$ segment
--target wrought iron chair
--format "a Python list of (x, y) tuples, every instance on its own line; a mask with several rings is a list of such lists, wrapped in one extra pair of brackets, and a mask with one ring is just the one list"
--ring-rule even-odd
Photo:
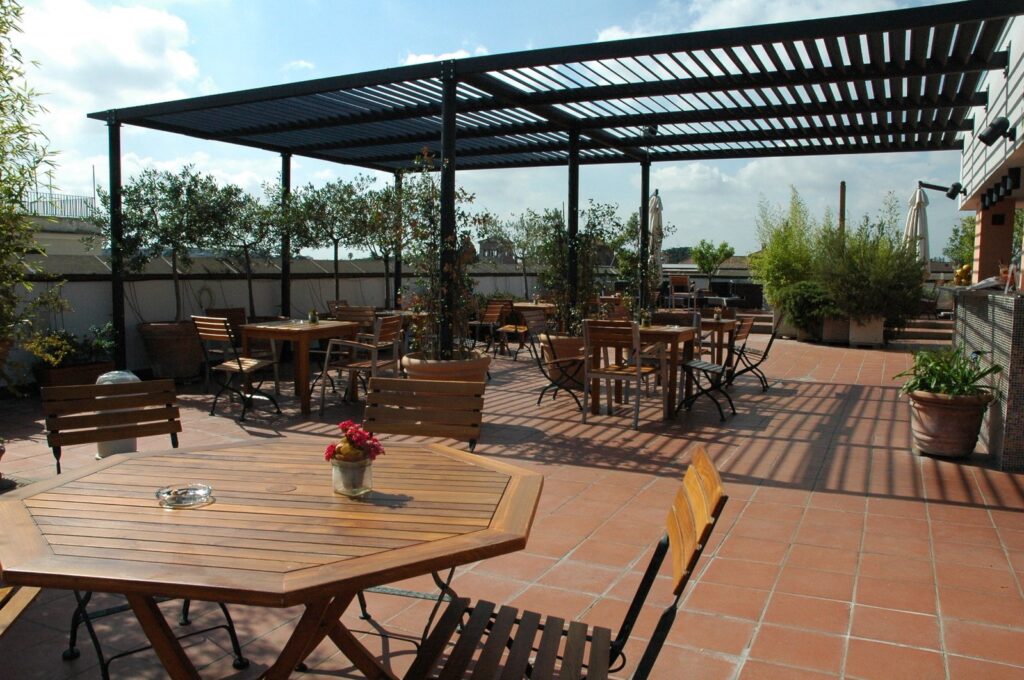
[(563, 390), (573, 398), (578, 408), (582, 409), (582, 405), (576, 393), (584, 390), (583, 377), (584, 373), (583, 338), (576, 338), (579, 342), (578, 350), (566, 356), (560, 355), (550, 333), (541, 333), (534, 338), (534, 354), (539, 369), (548, 382), (541, 390), (537, 402), (538, 406), (549, 389), (553, 390), (551, 396), (554, 400), (559, 390)]
[(681, 598), (727, 501), (719, 474), (701, 446), (697, 446), (693, 458), (668, 514), (665, 534), (656, 546), (617, 634), (613, 638), (611, 629), (575, 621), (567, 623), (561, 618), (516, 609), (481, 600), (474, 604), (462, 597), (451, 602), (437, 625), (425, 641), (405, 676), (406, 680), (434, 677), (454, 678), (473, 677), (529, 678), (536, 680), (557, 677), (597, 680), (623, 668), (626, 663), (625, 648), (665, 558), (670, 558), (674, 599), (664, 609), (634, 671), (633, 679), (648, 679), (674, 622)]
[(744, 345), (738, 353), (738, 359), (736, 365), (739, 370), (734, 370), (729, 379), (729, 385), (738, 377), (747, 373), (751, 373), (760, 381), (763, 393), (769, 390), (769, 381), (760, 366), (767, 358), (777, 335), (778, 323), (773, 328), (768, 342), (763, 350)]
[[(503, 347), (517, 360), (519, 352), (524, 348), (536, 358), (536, 337), (541, 334), (546, 333), (548, 329), (546, 314), (541, 310), (529, 309), (518, 312), (520, 323), (514, 323), (503, 325), (497, 329), (499, 347)], [(509, 344), (510, 340), (518, 343), (513, 351)], [(499, 348), (497, 346), (494, 351), (496, 356)]]
[(725, 397), (734, 415), (736, 411), (731, 396), (724, 389), (732, 372), (736, 332), (729, 336), (726, 355), (722, 364), (696, 359), (684, 363), (684, 371), (696, 389), (695, 393), (679, 402), (676, 408), (677, 414), (680, 408), (685, 408), (688, 412), (696, 400), (701, 396), (706, 396), (711, 399), (719, 411), (721, 420), (725, 421), (725, 415), (721, 405), (715, 395), (717, 393)]
[[(263, 378), (254, 387), (252, 378), (255, 374), (273, 365), (275, 361), (268, 359), (261, 359), (241, 354), (238, 339), (227, 318), (217, 317), (191, 316), (201, 340), (206, 361), (210, 363), (207, 347), (208, 343), (227, 344), (233, 349), (233, 355), (210, 368), (223, 376), (220, 380), (220, 388), (211, 404), (210, 415), (214, 414), (217, 402), (225, 390), (238, 395), (242, 403), (242, 411), (239, 420), (244, 422), (246, 411), (257, 395), (267, 398), (274, 406), (277, 413), (282, 413), (273, 395), (261, 390)], [(232, 384), (237, 375), (239, 382), (237, 387)]]

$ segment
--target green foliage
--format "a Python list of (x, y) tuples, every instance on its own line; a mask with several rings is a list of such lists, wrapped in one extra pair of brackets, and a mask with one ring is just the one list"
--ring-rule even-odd
[(923, 263), (919, 261), (916, 246), (905, 241), (899, 227), (898, 204), (893, 194), (889, 194), (876, 221), (870, 222), (866, 216), (858, 227), (843, 235), (835, 227), (822, 227), (817, 240), (817, 274), (839, 313), (862, 322), (872, 317), (883, 316), (890, 325), (902, 325), (919, 311), (924, 273)]
[(812, 280), (807, 280), (792, 284), (777, 292), (777, 306), (790, 322), (802, 330), (812, 335), (820, 335), (822, 320), (834, 312), (832, 301), (824, 287), (819, 282)]
[(114, 330), (111, 322), (101, 326), (91, 326), (87, 334), (80, 337), (65, 330), (53, 330), (36, 333), (23, 344), (25, 349), (51, 367), (64, 367), (112, 360), (114, 348)]
[(973, 214), (961, 218), (959, 223), (953, 226), (952, 232), (943, 251), (944, 256), (952, 262), (955, 268), (965, 264), (973, 264), (976, 218)]
[(710, 241), (702, 240), (693, 249), (691, 254), (694, 264), (698, 267), (699, 271), (710, 277), (714, 275), (723, 263), (735, 254), (735, 249), (725, 241), (716, 246)]
[(527, 263), (538, 259), (541, 240), (544, 234), (544, 218), (542, 214), (532, 210), (506, 220), (500, 220), (490, 215), (484, 215), (480, 221), (479, 236), (483, 239), (494, 239), (504, 244), (521, 271), (523, 280), (523, 297), (529, 297), (529, 290), (527, 274)]
[(760, 201), (757, 229), (761, 250), (750, 257), (750, 270), (754, 279), (763, 284), (765, 297), (774, 306), (778, 304), (780, 291), (793, 284), (811, 278), (814, 267), (813, 235), (817, 227), (795, 187), (792, 187), (788, 212), (783, 212), (779, 207), (770, 205), (764, 198)]
[(682, 247), (672, 247), (663, 249), (664, 262), (668, 264), (676, 264), (684, 262), (686, 259), (691, 258), (692, 248), (688, 246), (684, 246)]
[(20, 29), (22, 10), (18, 3), (7, 0), (0, 0), (0, 341), (23, 339), (28, 336), (40, 310), (60, 307), (59, 288), (25, 303), (33, 287), (29, 277), (36, 271), (27, 257), (39, 251), (33, 226), (21, 213), (22, 198), (32, 186), (39, 168), (51, 164), (44, 135), (32, 121), (43, 110), (35, 101), (37, 93), (26, 84), (25, 64), (21, 54), (14, 46), (13, 37)]
[(914, 356), (914, 362), (911, 368), (895, 376), (909, 378), (900, 390), (904, 393), (920, 391), (957, 396), (968, 396), (984, 394), (991, 390), (987, 385), (980, 384), (983, 379), (1002, 370), (1002, 366), (995, 364), (984, 366), (980, 360), (980, 353), (976, 352), (966, 356), (964, 347), (962, 343), (955, 348), (917, 352)]

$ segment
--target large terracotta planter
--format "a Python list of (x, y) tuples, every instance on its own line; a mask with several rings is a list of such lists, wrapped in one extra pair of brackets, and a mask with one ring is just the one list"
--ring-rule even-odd
[(60, 367), (52, 367), (44, 365), (34, 367), (33, 372), (37, 383), (40, 387), (94, 384), (100, 375), (114, 370), (115, 366), (113, 361), (105, 361), (79, 365)]
[(773, 310), (773, 323), (776, 329), (776, 334), (778, 337), (797, 338), (799, 332), (798, 328), (787, 319), (778, 309)]
[(439, 360), (424, 359), (419, 352), (408, 354), (402, 358), (402, 366), (408, 376), (412, 379), (469, 382), (486, 382), (487, 372), (490, 362), (490, 357), (474, 351), (471, 357), (465, 359)]
[(879, 347), (884, 346), (884, 336), (885, 318), (881, 316), (871, 317), (863, 322), (851, 320), (849, 330), (849, 346), (854, 347), (860, 346)]
[(827, 317), (823, 320), (822, 329), (822, 341), (826, 343), (846, 345), (849, 341), (850, 325), (850, 320), (847, 318)]
[(911, 426), (913, 442), (912, 448), (915, 453), (947, 457), (958, 457), (970, 455), (976, 446), (984, 414), (993, 397), (989, 393), (973, 396), (954, 396), (921, 391), (910, 392)]
[(170, 322), (140, 323), (137, 327), (142, 338), (150, 365), (156, 378), (188, 378), (196, 376), (200, 373), (203, 356), (199, 338), (194, 325), (190, 320), (185, 322)]

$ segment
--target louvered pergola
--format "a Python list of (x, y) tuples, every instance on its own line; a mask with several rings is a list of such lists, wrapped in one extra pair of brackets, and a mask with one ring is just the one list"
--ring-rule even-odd
[[(292, 155), (398, 173), (410, 169), (425, 147), (441, 158), (442, 239), (455, 233), (455, 173), (460, 170), (560, 166), (568, 168), (568, 230), (571, 238), (577, 232), (579, 165), (638, 163), (641, 169), (641, 262), (646, 262), (650, 163), (692, 160), (962, 149), (962, 132), (972, 130), (971, 108), (988, 103), (982, 86), (986, 70), (1006, 68), (1009, 54), (997, 49), (1010, 17), (1024, 13), (1024, 0), (972, 0), (913, 9), (527, 51), (401, 67), (88, 114), (109, 125), (114, 318), (120, 334), (118, 364), (124, 366), (123, 274), (120, 258), (120, 125), (127, 124), (281, 153), (283, 182), (289, 182)], [(282, 313), (289, 313), (287, 246), (282, 266)], [(442, 252), (442, 261), (454, 261), (454, 245)], [(452, 346), (449, 322), (441, 345)]]

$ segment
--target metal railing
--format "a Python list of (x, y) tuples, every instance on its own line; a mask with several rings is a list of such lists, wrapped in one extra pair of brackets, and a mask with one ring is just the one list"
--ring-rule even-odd
[(34, 216), (49, 217), (87, 219), (95, 213), (95, 202), (94, 197), (27, 191), (22, 202), (22, 207), (26, 214)]

